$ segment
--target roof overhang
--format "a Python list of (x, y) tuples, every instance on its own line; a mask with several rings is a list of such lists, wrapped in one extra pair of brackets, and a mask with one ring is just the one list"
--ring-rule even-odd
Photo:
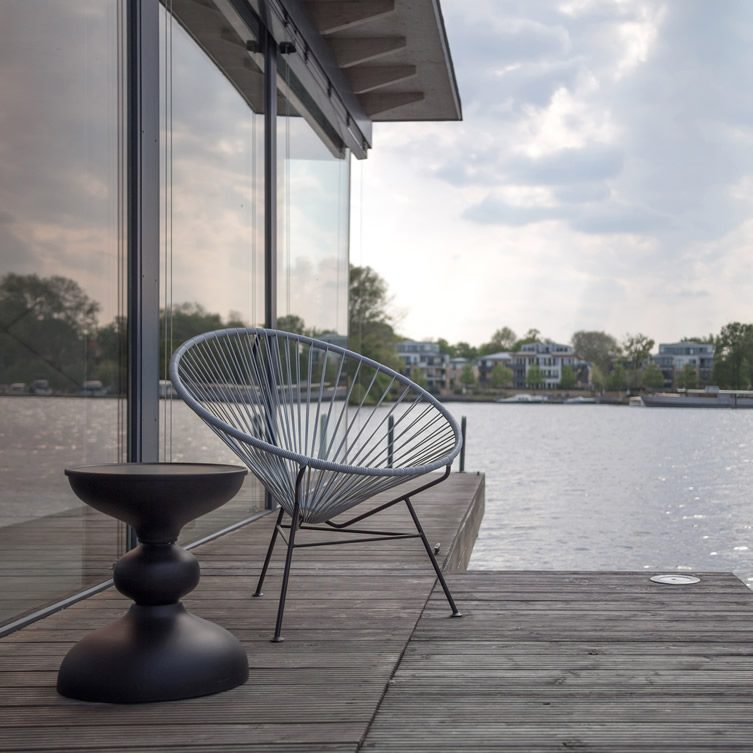
[(358, 157), (364, 157), (371, 144), (372, 122), (461, 120), (461, 106), (439, 0), (173, 0), (170, 4), (176, 17), (208, 53), (245, 99), (258, 110), (262, 100), (261, 55), (248, 44), (255, 23), (249, 9), (258, 15), (278, 43), (291, 42), (285, 63), (305, 88), (342, 143)]
[(462, 116), (460, 100), (439, 0), (281, 0), (291, 13), (298, 13), (302, 7), (330, 49), (335, 62), (342, 72), (367, 117), (374, 122), (393, 121), (461, 120)]

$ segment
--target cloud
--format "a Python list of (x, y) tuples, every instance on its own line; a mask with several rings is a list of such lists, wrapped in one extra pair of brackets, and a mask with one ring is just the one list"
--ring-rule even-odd
[(609, 145), (595, 144), (587, 147), (575, 148), (565, 148), (543, 156), (534, 158), (525, 156), (514, 158), (504, 164), (503, 173), (509, 182), (540, 185), (570, 185), (593, 181), (601, 181), (619, 175), (623, 162), (623, 156), (620, 149)]
[(464, 218), (481, 224), (519, 226), (548, 221), (562, 218), (562, 211), (555, 207), (515, 206), (490, 195), (467, 209), (462, 213)]
[(625, 234), (652, 235), (660, 231), (670, 228), (673, 224), (672, 217), (667, 216), (646, 207), (635, 205), (621, 205), (613, 202), (600, 204), (596, 208), (588, 209), (574, 216), (570, 224), (573, 229), (585, 233), (600, 235)]
[(554, 187), (552, 193), (557, 202), (562, 205), (579, 204), (597, 202), (602, 202), (610, 197), (610, 192), (608, 186), (602, 182), (597, 182), (593, 183), (583, 183), (565, 184)]
[[(716, 331), (729, 320), (751, 316), (740, 310), (753, 288), (747, 257), (753, 236), (753, 98), (744, 95), (753, 88), (753, 5), (743, 0), (728, 0), (723, 11), (704, 0), (603, 2), (584, 0), (515, 2), (503, 0), (444, 0), (443, 7), (466, 116), (463, 124), (377, 126), (373, 158), (379, 186), (400, 185), (400, 193), (421, 195), (428, 214), (423, 220), (420, 206), (394, 201), (390, 222), (374, 226), (366, 244), (391, 286), (404, 289), (399, 270), (407, 253), (419, 255), (417, 265), (436, 269), (441, 258), (454, 269), (442, 294), (434, 283), (429, 296), (416, 284), (398, 300), (409, 309), (404, 324), (409, 335), (412, 320), (424, 335), (432, 322), (438, 335), (481, 341), (502, 324), (516, 322), (519, 330), (535, 325), (555, 338), (568, 339), (568, 328), (605, 329), (619, 337), (626, 331), (643, 330), (658, 341), (677, 339), (688, 333)], [(465, 271), (453, 267), (459, 246), (470, 274), (475, 267), (480, 291), (493, 270), (500, 270), (491, 302), (476, 294), (468, 309), (435, 305), (435, 300), (456, 300), (452, 282), (468, 287)], [(409, 251), (400, 238), (409, 223), (432, 224), (431, 251), (413, 240)], [(380, 202), (382, 221), (388, 209)]]

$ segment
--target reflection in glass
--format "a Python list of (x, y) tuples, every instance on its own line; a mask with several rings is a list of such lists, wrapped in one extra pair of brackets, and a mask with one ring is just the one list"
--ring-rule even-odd
[[(161, 309), (162, 377), (165, 381), (171, 352), (189, 337), (226, 326), (252, 326), (262, 323), (264, 312), (263, 235), (263, 79), (260, 56), (248, 54), (244, 44), (212, 3), (203, 3), (199, 24), (190, 12), (180, 16), (161, 11), (162, 111), (162, 294)], [(172, 399), (170, 385), (164, 381), (161, 415), (161, 459), (176, 462), (239, 462), (236, 456), (178, 399)], [(180, 540), (187, 543), (247, 517), (264, 506), (263, 493), (257, 481), (248, 479), (239, 495), (227, 505), (185, 527)]]
[(122, 460), (124, 447), (122, 387), (125, 363), (123, 335), (124, 241), (122, 191), (124, 176), (120, 159), (123, 106), (123, 4), (117, 0), (76, 0), (72, 2), (5, 0), (0, 28), (0, 79), (3, 85), (3, 105), (0, 111), (0, 470), (3, 493), (0, 503), (0, 624), (108, 578), (111, 563), (122, 551), (123, 533), (114, 522), (85, 508), (71, 492), (62, 470), (67, 466)]
[(344, 345), (347, 332), (350, 166), (348, 151), (328, 136), (328, 132), (314, 106), (304, 107), (295, 94), (299, 88), (284, 64), (280, 74), (280, 90), (278, 100), (278, 150), (279, 154), (278, 221), (278, 318), (280, 329), (332, 336)]

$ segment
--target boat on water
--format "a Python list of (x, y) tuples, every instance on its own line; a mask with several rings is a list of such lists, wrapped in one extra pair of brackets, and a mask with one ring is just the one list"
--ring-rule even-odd
[(707, 388), (703, 390), (688, 390), (682, 393), (656, 393), (652, 395), (642, 395), (642, 402), (647, 407), (724, 409), (753, 409), (753, 391), (720, 390), (716, 388)]
[(596, 398), (588, 396), (577, 396), (564, 400), (564, 404), (574, 405), (587, 404), (596, 404), (597, 402)]
[(544, 395), (532, 395), (530, 394), (522, 393), (508, 398), (500, 398), (494, 401), (498, 403), (519, 404), (539, 404), (548, 402), (548, 396)]

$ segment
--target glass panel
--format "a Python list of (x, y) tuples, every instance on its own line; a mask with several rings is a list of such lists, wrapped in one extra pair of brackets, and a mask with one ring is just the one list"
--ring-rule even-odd
[(4, 0), (0, 28), (0, 77), (3, 103), (0, 113), (0, 410), (0, 595), (0, 623), (4, 623), (108, 578), (124, 542), (123, 530), (115, 521), (85, 507), (72, 493), (63, 472), (65, 467), (124, 459), (124, 295), (123, 167), (121, 159), (123, 100), (123, 6), (116, 0), (35, 1)]
[[(263, 209), (263, 78), (260, 55), (251, 54), (214, 5), (204, 2), (197, 17), (196, 5), (173, 4), (174, 15), (161, 11), (162, 83), (162, 234), (162, 378), (166, 381), (170, 353), (190, 336), (227, 326), (254, 326), (262, 323), (264, 314)], [(174, 462), (185, 461), (243, 463), (178, 399), (172, 399), (169, 382), (164, 381), (161, 417), (161, 459)], [(245, 518), (264, 506), (263, 491), (257, 481), (249, 479), (237, 497), (219, 510), (190, 524), (183, 530), (182, 541), (192, 541)]]
[(347, 337), (350, 167), (349, 152), (338, 145), (311, 105), (305, 107), (295, 94), (301, 90), (283, 63), (281, 71), (278, 110), (278, 187), (278, 326), (283, 329), (325, 337), (345, 346)]

